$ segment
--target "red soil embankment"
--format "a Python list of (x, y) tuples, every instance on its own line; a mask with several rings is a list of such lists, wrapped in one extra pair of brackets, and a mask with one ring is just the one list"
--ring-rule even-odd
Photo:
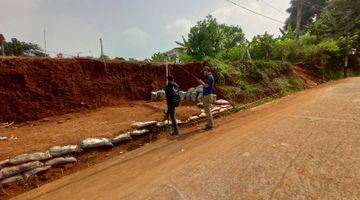
[[(39, 119), (45, 117), (63, 114), (76, 111), (83, 109), (94, 109), (101, 106), (115, 105), (125, 101), (134, 100), (146, 100), (150, 98), (150, 91), (157, 90), (163, 88), (165, 84), (165, 66), (162, 64), (157, 64), (142, 62), (109, 62), (105, 63), (101, 61), (89, 59), (62, 59), (40, 58), (5, 58), (0, 60), (0, 122), (20, 122)], [(196, 86), (196, 81), (188, 75), (176, 65), (172, 65), (170, 70), (183, 90)], [(188, 63), (181, 66), (193, 73), (198, 75), (204, 63)]]

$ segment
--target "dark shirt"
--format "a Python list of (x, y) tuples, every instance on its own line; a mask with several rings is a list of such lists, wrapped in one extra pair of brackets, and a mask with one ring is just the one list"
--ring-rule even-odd
[(215, 83), (213, 75), (210, 73), (205, 77), (203, 78), (203, 82), (207, 84), (209, 86), (207, 87), (204, 86), (203, 93), (203, 95), (208, 95), (213, 93), (213, 89), (215, 88), (213, 88)]
[(173, 81), (169, 81), (165, 88), (165, 92), (168, 106), (171, 107), (176, 107), (178, 103), (178, 101), (176, 93), (180, 92), (179, 91), (179, 87), (178, 84)]

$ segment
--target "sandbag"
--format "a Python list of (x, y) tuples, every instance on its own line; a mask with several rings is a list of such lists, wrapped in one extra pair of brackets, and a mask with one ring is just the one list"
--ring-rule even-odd
[(186, 99), (186, 92), (182, 91), (179, 92), (180, 97), (180, 101), (185, 101)]
[(166, 98), (166, 95), (164, 90), (161, 90), (157, 92), (157, 100), (162, 100)]
[(9, 159), (5, 159), (7, 160), (0, 161), (0, 169), (9, 165)]
[(206, 113), (202, 113), (197, 117), (202, 118), (206, 117)]
[(62, 146), (64, 147), (57, 146), (51, 147), (49, 150), (49, 151), (51, 155), (51, 156), (56, 157), (72, 153), (77, 153), (81, 151), (78, 145), (70, 145), (66, 146)]
[(189, 117), (189, 120), (192, 121), (199, 119), (199, 116), (193, 116)]
[(113, 145), (109, 139), (105, 138), (87, 138), (89, 139), (85, 139), (80, 142), (80, 145), (82, 149), (89, 149), (99, 147), (113, 147)]
[(218, 105), (228, 105), (232, 104), (228, 101), (223, 99), (218, 99), (220, 100), (215, 100), (215, 102), (214, 103)]
[(77, 162), (77, 159), (74, 157), (57, 157), (59, 158), (55, 158), (46, 162), (45, 165), (48, 166), (53, 166), (65, 164)]
[(214, 107), (210, 110), (213, 112), (214, 111), (218, 111), (222, 108), (220, 107)]
[(155, 121), (148, 121), (146, 122), (136, 122), (131, 125), (133, 128), (138, 129), (142, 129), (147, 127), (150, 126), (156, 125), (157, 122)]
[(199, 94), (195, 91), (191, 92), (191, 101), (196, 102), (197, 100), (197, 94)]
[(143, 130), (135, 130), (130, 133), (131, 136), (139, 136), (149, 132), (149, 130), (145, 129), (141, 129)]
[(35, 152), (37, 153), (27, 154), (23, 154), (9, 159), (9, 164), (14, 165), (15, 165), (28, 162), (34, 161), (38, 161), (50, 159), (52, 157), (50, 153), (48, 152)]
[(45, 171), (49, 170), (52, 167), (50, 166), (46, 166), (42, 167), (39, 167), (28, 171), (23, 174), (23, 177), (26, 182), (31, 176), (32, 176)]
[(126, 133), (124, 133), (117, 136), (110, 141), (114, 144), (115, 144), (125, 141), (131, 140), (132, 138), (130, 132)]
[(35, 162), (26, 163), (19, 165), (6, 168), (1, 169), (0, 172), (0, 180), (6, 178), (16, 175), (21, 173), (38, 167), (43, 166), (43, 163), (42, 163), (38, 161), (33, 161)]
[(151, 101), (156, 101), (157, 99), (157, 92), (151, 92)]
[(195, 91), (199, 93), (203, 93), (204, 86), (202, 85), (200, 85), (196, 87)]
[(25, 181), (22, 175), (17, 175), (15, 176), (11, 176), (13, 177), (6, 178), (0, 181), (0, 187), (1, 187), (12, 184), (12, 183), (21, 182), (25, 182)]

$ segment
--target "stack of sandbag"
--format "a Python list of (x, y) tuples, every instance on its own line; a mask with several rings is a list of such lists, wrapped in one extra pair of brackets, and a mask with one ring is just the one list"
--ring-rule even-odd
[(136, 129), (143, 129), (147, 127), (156, 125), (157, 122), (155, 121), (146, 121), (144, 122), (134, 122), (131, 126)]
[(166, 98), (165, 91), (163, 90), (159, 90), (161, 91), (157, 91), (151, 92), (151, 101), (155, 101), (164, 100)]

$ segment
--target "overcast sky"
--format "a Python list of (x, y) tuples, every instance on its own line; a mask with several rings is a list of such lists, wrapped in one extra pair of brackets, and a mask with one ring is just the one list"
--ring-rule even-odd
[[(37, 43), (43, 48), (43, 30), (46, 29), (47, 49), (73, 55), (80, 51), (82, 56), (86, 55), (99, 56), (100, 52), (99, 37), (103, 38), (105, 54), (111, 57), (118, 57), (142, 59), (150, 57), (155, 52), (163, 52), (176, 47), (175, 41), (181, 41), (182, 35), (186, 36), (191, 26), (209, 14), (215, 16), (219, 22), (240, 26), (248, 39), (257, 34), (261, 34), (266, 31), (278, 36), (280, 24), (254, 14), (235, 6), (224, 0), (0, 0), (0, 33), (3, 33), (7, 40), (14, 37), (24, 41)], [(272, 17), (284, 22), (287, 17), (285, 10), (289, 7), (290, 0), (233, 0), (233, 1), (256, 11)], [(268, 5), (278, 8), (281, 12), (274, 9)]]

